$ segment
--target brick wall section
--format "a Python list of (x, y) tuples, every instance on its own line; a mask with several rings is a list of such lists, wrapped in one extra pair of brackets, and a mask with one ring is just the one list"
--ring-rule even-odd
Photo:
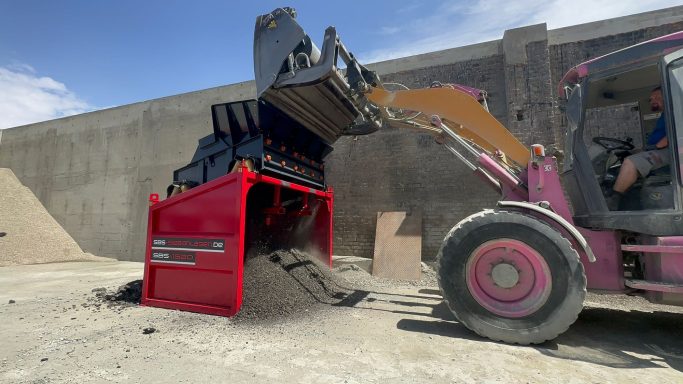
[[(373, 256), (376, 219), (378, 211), (421, 211), (423, 216), (423, 241), (422, 258), (428, 260), (435, 257), (446, 233), (459, 221), (468, 215), (495, 204), (497, 195), (446, 149), (435, 143), (431, 135), (397, 131), (387, 127), (379, 132), (371, 135), (354, 138), (343, 138), (337, 142), (326, 166), (328, 181), (335, 189), (335, 255)], [(502, 54), (481, 59), (391, 74), (382, 76), (382, 81), (402, 83), (410, 88), (426, 87), (433, 81), (466, 84), (489, 91), (489, 108), (492, 114), (504, 123), (506, 122), (505, 74), (502, 70), (504, 63)]]
[(555, 142), (553, 126), (556, 116), (556, 104), (551, 89), (551, 76), (549, 68), (549, 54), (547, 40), (528, 43), (526, 47), (527, 63), (505, 64), (506, 93), (508, 101), (508, 121), (507, 128), (522, 142), (528, 145), (539, 143), (547, 146)]
[(485, 90), (488, 94), (488, 104), (491, 114), (505, 125), (507, 124), (506, 79), (503, 71), (504, 55), (496, 55), (485, 58), (460, 62), (447, 65), (427, 67), (414, 70), (382, 75), (380, 79), (384, 82), (394, 82), (403, 84), (412, 89), (427, 87), (434, 81), (439, 81), (443, 83), (458, 83)]
[(583, 140), (586, 145), (590, 146), (594, 137), (600, 136), (616, 138), (624, 140), (627, 138), (633, 139), (633, 145), (637, 148), (642, 148), (643, 144), (643, 140), (640, 122), (640, 116), (637, 103), (631, 103), (609, 107), (605, 107), (590, 109), (586, 111)]
[(335, 154), (327, 164), (329, 182), (335, 187), (335, 254), (373, 257), (376, 214), (380, 211), (396, 211), (423, 212), (423, 258), (432, 259), (436, 254), (445, 234), (463, 217), (495, 202), (497, 195), (471, 174), (467, 168), (428, 135), (409, 134), (387, 130), (368, 136), (341, 139), (335, 146)]

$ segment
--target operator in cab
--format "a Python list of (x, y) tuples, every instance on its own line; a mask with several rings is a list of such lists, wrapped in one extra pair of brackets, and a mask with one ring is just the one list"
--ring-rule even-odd
[(662, 112), (656, 123), (656, 127), (649, 136), (644, 151), (629, 156), (624, 160), (613, 188), (613, 193), (607, 200), (608, 207), (610, 211), (618, 210), (619, 204), (623, 195), (636, 181), (639, 175), (644, 178), (652, 171), (670, 164), (670, 156), (668, 148), (668, 139), (666, 135), (666, 127), (664, 113), (663, 93), (660, 87), (656, 87), (651, 92), (649, 99), (650, 107), (653, 112)]

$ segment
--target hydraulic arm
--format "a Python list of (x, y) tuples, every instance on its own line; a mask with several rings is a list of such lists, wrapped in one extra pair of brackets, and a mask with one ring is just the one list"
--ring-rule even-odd
[[(427, 116), (438, 116), (458, 135), (472, 142), (493, 155), (497, 152), (503, 154), (517, 166), (524, 166), (529, 161), (530, 153), (526, 146), (521, 143), (474, 98), (469, 94), (460, 90), (446, 87), (390, 91), (380, 88), (372, 87), (368, 94), (368, 99), (377, 106), (381, 107), (414, 111), (419, 112)], [(419, 119), (414, 118), (402, 121), (415, 125), (420, 125)]]

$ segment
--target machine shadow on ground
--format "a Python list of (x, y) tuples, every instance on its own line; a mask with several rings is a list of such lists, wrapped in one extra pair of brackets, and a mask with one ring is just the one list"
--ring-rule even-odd
[[(683, 314), (666, 312), (645, 312), (632, 310), (586, 307), (569, 330), (554, 340), (534, 346), (519, 346), (519, 348), (532, 348), (546, 356), (573, 361), (581, 361), (613, 368), (639, 369), (644, 368), (664, 368), (665, 364), (683, 373)], [(432, 289), (420, 289), (417, 295), (399, 294), (377, 291), (356, 290), (335, 306), (342, 306), (365, 310), (384, 311), (410, 316), (398, 321), (397, 328), (401, 330), (490, 343), (495, 342), (477, 335), (458, 322), (453, 316), (439, 295), (439, 291)]]
[[(456, 338), (473, 340), (490, 341), (475, 334), (459, 323), (455, 319), (440, 296), (438, 290), (430, 289), (420, 289), (417, 294), (401, 294), (376, 290), (355, 290), (334, 306), (347, 307), (362, 310), (388, 312), (412, 317), (400, 320), (397, 324), (397, 328), (405, 331), (425, 333)], [(423, 317), (431, 320), (420, 320), (413, 317)]]
[(586, 307), (581, 313), (576, 323), (565, 333), (556, 339), (536, 347), (543, 354), (557, 358), (583, 361), (615, 368), (654, 368), (663, 367), (663, 363), (683, 373), (683, 314), (664, 312), (645, 312), (634, 310), (626, 310)]
[[(518, 346), (522, 348), (533, 348), (544, 355), (561, 359), (586, 362), (614, 368), (636, 369), (645, 368), (664, 368), (665, 364), (683, 373), (683, 314), (666, 312), (648, 312), (603, 308), (586, 307), (569, 330), (554, 340), (534, 346)], [(480, 337), (457, 322), (443, 301), (433, 302), (431, 314), (398, 309), (391, 311), (397, 313), (424, 317), (424, 319), (406, 318), (398, 321), (397, 328), (405, 331), (425, 333), (447, 337), (492, 343), (496, 342)], [(404, 297), (405, 302), (391, 300), (395, 304), (408, 307), (429, 305), (422, 302), (411, 302), (410, 297)], [(432, 290), (420, 290), (420, 293), (437, 294)]]

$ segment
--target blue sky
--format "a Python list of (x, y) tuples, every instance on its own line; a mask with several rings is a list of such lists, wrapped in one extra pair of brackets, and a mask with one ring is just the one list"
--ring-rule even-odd
[(117, 1), (69, 0), (58, 1), (0, 0), (0, 129), (98, 109), (253, 79), (252, 44), (255, 17), (282, 5), (297, 8), (299, 22), (319, 46), (326, 26), (335, 25), (346, 45), (364, 62), (373, 62), (501, 38), (505, 29), (543, 22), (554, 28), (678, 5), (681, 1), (659, 0), (620, 0), (618, 10), (611, 0), (526, 0), (518, 1), (500, 0), (438, 1), (392, 0), (331, 2), (327, 1), (199, 1), (121, 0)]

